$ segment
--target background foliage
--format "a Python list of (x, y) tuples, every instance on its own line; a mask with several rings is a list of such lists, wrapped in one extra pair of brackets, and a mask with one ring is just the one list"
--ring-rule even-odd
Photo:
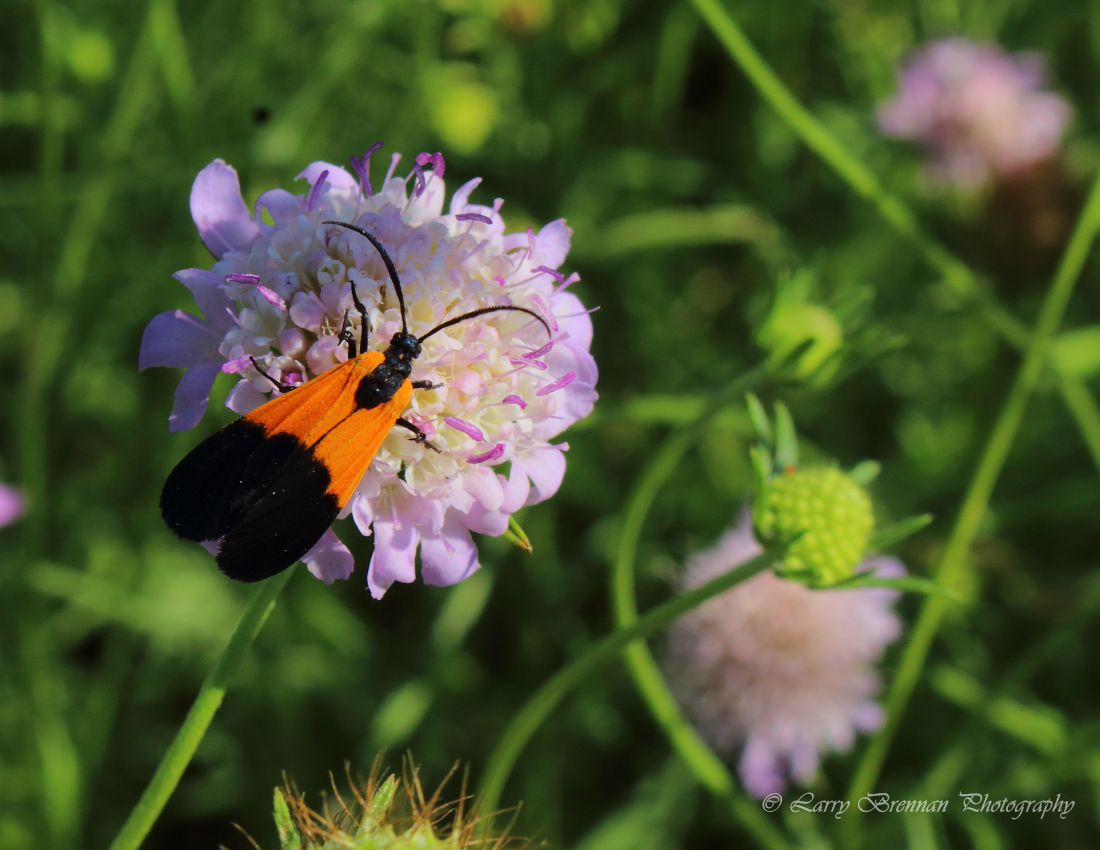
[[(843, 338), (846, 358), (839, 372), (777, 383), (762, 394), (788, 403), (812, 451), (849, 465), (868, 456), (884, 464), (873, 492), (881, 519), (931, 511), (938, 520), (901, 552), (916, 574), (934, 568), (983, 441), (1019, 361), (985, 320), (820, 162), (761, 101), (689, 5), (628, 0), (448, 0), (444, 2), (278, 2), (73, 4), (7, 1), (0, 30), (0, 478), (26, 487), (32, 511), (0, 534), (0, 848), (105, 847), (138, 796), (244, 605), (246, 590), (221, 578), (202, 549), (176, 540), (159, 521), (156, 496), (167, 472), (190, 447), (233, 416), (219, 404), (233, 380), (218, 383), (209, 415), (193, 433), (167, 435), (175, 372), (135, 370), (141, 329), (156, 312), (193, 305), (172, 271), (209, 264), (186, 205), (192, 177), (215, 156), (238, 168), (248, 202), (318, 158), (340, 163), (382, 138), (388, 152), (444, 151), (449, 187), (480, 174), (482, 203), (500, 194), (510, 231), (565, 215), (576, 232), (567, 268), (583, 275), (577, 289), (594, 314), (602, 399), (593, 418), (570, 431), (569, 471), (559, 496), (521, 516), (535, 553), (482, 538), (483, 572), (452, 589), (396, 584), (381, 603), (368, 597), (362, 571), (330, 588), (302, 573), (291, 582), (147, 847), (247, 847), (232, 821), (272, 847), (271, 790), (287, 771), (311, 793), (347, 760), (366, 770), (379, 747), (411, 748), (429, 788), (460, 758), (476, 777), (505, 724), (539, 683), (611, 627), (607, 583), (619, 512), (633, 479), (669, 426), (693, 416), (707, 393), (783, 345), (785, 329), (765, 320), (778, 294), (821, 307), (810, 325), (826, 354)], [(985, 276), (1011, 312), (1030, 326), (1099, 155), (1100, 2), (1089, 0), (813, 0), (782, 4), (737, 0), (730, 8), (778, 74), (843, 143), (922, 213), (938, 236)], [(899, 798), (953, 798), (953, 813), (918, 826), (897, 815), (868, 819), (879, 847), (1095, 847), (1100, 801), (1097, 471), (1050, 380), (1033, 401), (967, 566), (967, 602), (951, 609), (878, 786)], [(524, 753), (503, 802), (525, 801), (516, 830), (565, 849), (749, 846), (726, 811), (693, 786), (620, 668), (588, 681), (555, 713)], [(957, 199), (918, 193), (916, 153), (876, 135), (872, 110), (894, 91), (896, 64), (913, 44), (950, 32), (1043, 52), (1077, 116), (1063, 156), (1037, 196)], [(666, 597), (681, 560), (732, 523), (749, 486), (747, 417), (734, 411), (719, 418), (658, 499), (640, 555), (642, 609)], [(1100, 267), (1087, 265), (1058, 352), (1085, 379), (1100, 368)], [(959, 815), (959, 790), (1026, 800), (1059, 793), (1077, 804), (1066, 820)], [(787, 826), (805, 847), (830, 846), (834, 823), (786, 814)], [(839, 798), (855, 764), (853, 755), (829, 758), (815, 791)], [(370, 542), (343, 535), (365, 565)]]

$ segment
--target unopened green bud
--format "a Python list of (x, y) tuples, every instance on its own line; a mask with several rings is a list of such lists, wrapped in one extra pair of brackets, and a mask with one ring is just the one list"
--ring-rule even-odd
[(835, 467), (822, 466), (784, 471), (771, 478), (757, 501), (754, 523), (757, 538), (779, 565), (775, 570), (780, 576), (800, 580), (813, 587), (832, 585), (853, 575), (867, 548), (874, 521), (871, 502), (865, 490), (847, 474)]

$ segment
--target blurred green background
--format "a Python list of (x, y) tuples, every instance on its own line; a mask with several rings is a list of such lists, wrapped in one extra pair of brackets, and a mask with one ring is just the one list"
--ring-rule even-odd
[[(248, 847), (233, 823), (272, 848), (271, 793), (286, 771), (312, 798), (347, 761), (366, 771), (379, 747), (412, 751), (430, 788), (460, 759), (477, 778), (503, 727), (538, 684), (611, 627), (606, 577), (622, 504), (637, 473), (671, 424), (690, 418), (713, 388), (803, 337), (817, 340), (802, 371), (762, 391), (789, 404), (812, 452), (848, 465), (870, 456), (885, 466), (873, 489), (880, 520), (929, 511), (938, 519), (900, 553), (918, 575), (935, 566), (978, 453), (1018, 363), (1018, 355), (763, 104), (688, 4), (629, 0), (524, 0), (62, 3), (7, 0), (0, 14), (0, 478), (27, 488), (31, 512), (0, 534), (0, 849), (106, 847), (146, 783), (242, 609), (247, 590), (222, 578), (203, 549), (176, 540), (161, 523), (156, 500), (165, 475), (187, 450), (233, 416), (220, 403), (233, 381), (218, 383), (208, 416), (192, 433), (166, 432), (178, 371), (135, 369), (142, 328), (156, 312), (194, 306), (172, 272), (211, 263), (194, 230), (186, 203), (193, 175), (217, 156), (238, 168), (248, 203), (320, 159), (342, 164), (378, 139), (410, 161), (421, 149), (445, 153), (449, 188), (481, 175), (480, 202), (501, 196), (510, 231), (566, 216), (576, 233), (566, 268), (583, 276), (575, 290), (596, 312), (594, 352), (601, 369), (597, 414), (569, 432), (568, 473), (559, 496), (519, 516), (536, 550), (529, 555), (498, 539), (480, 539), (484, 571), (454, 589), (395, 584), (380, 603), (367, 594), (363, 569), (329, 588), (302, 572), (288, 586), (147, 848)], [(738, 0), (728, 6), (784, 81), (856, 155), (920, 210), (935, 233), (989, 279), (1006, 307), (1030, 326), (1100, 151), (1100, 0)], [(1068, 819), (959, 815), (960, 805), (917, 837), (900, 815), (869, 818), (870, 846), (1091, 848), (1100, 833), (1100, 571), (1098, 475), (1051, 381), (1033, 400), (968, 567), (968, 600), (950, 613), (878, 785), (896, 798), (975, 791), (1024, 800), (1059, 793), (1077, 804)], [(895, 66), (913, 45), (952, 32), (1047, 54), (1055, 87), (1075, 104), (1075, 121), (1044, 201), (1061, 225), (1038, 233), (1031, 223), (1037, 201), (991, 196), (969, 200), (916, 193), (917, 152), (877, 135), (872, 110), (895, 91)], [(515, 831), (563, 849), (751, 847), (725, 810), (692, 785), (620, 667), (584, 683), (549, 720), (520, 759), (503, 804), (524, 800)], [(749, 486), (747, 417), (738, 409), (719, 418), (659, 498), (643, 542), (639, 591), (642, 609), (668, 596), (682, 560), (732, 523)], [(1069, 310), (1060, 356), (1083, 379), (1100, 370), (1100, 261), (1092, 258)], [(851, 754), (826, 759), (818, 796), (840, 796), (855, 762)], [(802, 847), (830, 847), (832, 823), (786, 814)], [(370, 542), (337, 526), (364, 566)], [(841, 367), (811, 368), (843, 346)]]

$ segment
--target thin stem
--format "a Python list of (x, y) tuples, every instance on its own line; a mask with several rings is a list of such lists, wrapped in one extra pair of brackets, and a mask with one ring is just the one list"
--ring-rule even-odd
[(1086, 385), (1078, 376), (1057, 367), (1053, 358), (1060, 382), (1060, 390), (1064, 402), (1076, 421), (1087, 448), (1096, 466), (1100, 469), (1100, 407)]
[[(972, 478), (935, 579), (948, 587), (954, 587), (965, 566), (967, 556), (1017, 432), (1028, 400), (1040, 376), (1054, 337), (1100, 224), (1100, 178), (1098, 174), (1043, 304), (1023, 361)], [(919, 678), (932, 642), (948, 603), (944, 597), (930, 596), (925, 601), (886, 698), (886, 720), (865, 751), (852, 782), (847, 799), (858, 799), (871, 792), (874, 787), (902, 715)]]
[(277, 598), (296, 568), (292, 567), (260, 584), (244, 612), (222, 655), (206, 678), (191, 708), (140, 799), (108, 850), (137, 850), (147, 835), (169, 799), (205, 734), (227, 690), (249, 649), (274, 606)]
[[(699, 736), (684, 717), (659, 668), (644, 641), (638, 640), (627, 646), (624, 656), (638, 691), (675, 749), (700, 783), (729, 806), (734, 816), (759, 843), (770, 850), (783, 850), (790, 846), (785, 838), (762, 813), (761, 809), (743, 796), (725, 764)], [(627, 505), (611, 578), (614, 615), (617, 629), (628, 628), (638, 620), (635, 589), (635, 566), (638, 543), (646, 518), (659, 491), (707, 422), (720, 408), (713, 403), (704, 414), (677, 429), (668, 437), (641, 474)], [(721, 396), (728, 400), (738, 399), (758, 381), (759, 374), (751, 373), (734, 382)]]
[(761, 555), (697, 588), (676, 596), (651, 610), (629, 627), (612, 632), (562, 668), (544, 683), (513, 718), (490, 757), (477, 796), (479, 808), (486, 813), (496, 811), (506, 781), (516, 760), (529, 739), (566, 695), (590, 673), (615, 660), (629, 643), (659, 630), (698, 605), (761, 572), (771, 564), (766, 555)]

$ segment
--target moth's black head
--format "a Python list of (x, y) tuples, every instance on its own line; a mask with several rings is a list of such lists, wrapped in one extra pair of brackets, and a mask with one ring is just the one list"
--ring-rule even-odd
[(388, 353), (395, 355), (399, 360), (410, 363), (422, 353), (422, 347), (420, 341), (412, 334), (400, 330), (392, 336)]

